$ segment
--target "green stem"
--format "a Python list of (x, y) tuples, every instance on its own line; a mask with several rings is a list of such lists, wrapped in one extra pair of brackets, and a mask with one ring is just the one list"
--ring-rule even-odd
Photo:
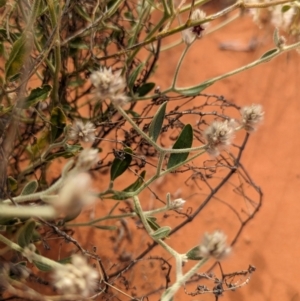
[[(118, 215), (110, 215), (96, 219), (93, 220), (88, 222), (78, 223), (66, 223), (67, 226), (72, 227), (87, 226), (91, 226), (97, 223), (107, 220), (111, 220), (115, 219), (119, 220), (123, 218), (125, 218), (134, 217), (138, 215), (134, 212), (132, 212), (130, 213)], [(144, 214), (146, 216), (151, 216), (156, 214), (163, 213), (171, 209), (170, 208), (169, 206), (163, 206), (165, 207), (154, 209), (155, 210), (145, 211)]]
[(133, 199), (136, 211), (142, 223), (150, 237), (163, 247), (164, 249), (176, 258), (179, 256), (180, 256), (177, 252), (168, 245), (161, 239), (154, 239), (152, 235), (154, 231), (153, 231), (148, 222), (140, 204), (139, 200), (137, 196), (134, 196)]
[[(60, 6), (57, 0), (47, 0), (51, 23), (53, 29), (56, 29), (55, 40), (54, 58), (55, 64), (54, 62), (55, 69), (53, 81), (53, 88), (51, 93), (52, 99), (51, 103), (52, 107), (53, 108), (59, 104), (60, 103), (59, 92), (59, 81), (61, 69), (61, 55), (60, 36), (59, 32), (60, 28), (58, 20), (60, 20), (60, 16), (61, 12)], [(59, 11), (57, 14), (56, 9), (58, 5)]]
[(187, 45), (181, 55), (176, 67), (175, 73), (173, 79), (171, 86), (172, 89), (174, 89), (176, 84), (180, 68), (184, 58), (187, 53), (189, 49), (192, 44), (188, 45)]
[(0, 216), (3, 217), (9, 217), (28, 218), (33, 216), (37, 216), (41, 218), (48, 219), (53, 219), (57, 217), (57, 213), (55, 209), (51, 206), (34, 206), (18, 207), (6, 205), (0, 205)]
[(185, 274), (178, 280), (169, 288), (165, 291), (161, 298), (161, 301), (170, 301), (178, 290), (179, 290), (181, 286), (185, 284), (185, 282), (189, 280), (197, 271), (197, 270), (205, 264), (208, 260), (208, 258), (205, 258), (200, 261), (190, 270)]
[(56, 148), (60, 148), (60, 147), (64, 146), (68, 139), (69, 138), (66, 138), (60, 142), (53, 144), (50, 145), (47, 150), (43, 153), (39, 159), (34, 162), (20, 173), (18, 177), (18, 178), (22, 178), (33, 171), (34, 171), (34, 169), (46, 162), (47, 162), (47, 160), (46, 158), (51, 151)]
[(200, 84), (196, 86), (185, 88), (176, 88), (174, 92), (183, 93), (187, 92), (191, 89), (195, 89), (199, 88), (204, 85), (212, 85), (213, 83), (239, 73), (252, 68), (256, 66), (269, 61), (281, 54), (283, 53), (297, 48), (300, 47), (300, 42), (291, 45), (285, 46), (279, 49), (279, 48), (271, 54), (261, 58), (253, 62), (229, 72), (213, 78), (209, 80), (205, 81)]
[[(30, 260), (31, 259), (40, 263), (42, 263), (49, 266), (53, 268), (60, 268), (61, 266), (61, 264), (57, 263), (57, 262), (50, 259), (42, 256), (36, 253), (32, 253)], [(17, 244), (11, 241), (1, 234), (0, 235), (0, 241), (4, 243), (6, 245), (11, 249), (21, 253), (25, 252), (24, 251), (24, 249)]]

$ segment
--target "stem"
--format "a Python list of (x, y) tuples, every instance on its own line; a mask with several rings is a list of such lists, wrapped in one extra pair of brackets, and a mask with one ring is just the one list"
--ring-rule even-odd
[(153, 232), (154, 232), (150, 226), (147, 220), (140, 204), (139, 200), (137, 196), (135, 196), (133, 197), (135, 208), (139, 217), (140, 218), (142, 223), (150, 237), (159, 244), (168, 252), (176, 258), (178, 258), (180, 255), (173, 249), (168, 245), (161, 239), (154, 239), (152, 236)]
[(208, 260), (208, 258), (205, 258), (200, 261), (190, 270), (179, 280), (178, 280), (162, 295), (161, 300), (162, 301), (170, 301), (172, 298), (182, 285), (192, 277), (200, 267), (204, 265)]
[[(61, 55), (60, 36), (59, 31), (60, 29), (58, 20), (60, 20), (61, 10), (59, 5), (56, 0), (47, 0), (50, 15), (51, 23), (53, 29), (56, 29), (55, 40), (54, 61), (55, 69), (53, 81), (53, 88), (51, 93), (52, 97), (52, 101), (51, 103), (53, 109), (56, 106), (60, 103), (59, 92), (59, 81), (61, 69)], [(58, 4), (59, 10), (58, 17), (56, 11), (56, 6)]]
[(22, 178), (33, 171), (34, 171), (34, 169), (46, 162), (47, 162), (46, 158), (49, 153), (55, 148), (59, 148), (63, 146), (64, 146), (68, 139), (67, 137), (60, 142), (53, 144), (51, 144), (48, 148), (41, 156), (37, 161), (33, 162), (30, 166), (25, 169), (20, 173), (18, 178)]
[(189, 49), (192, 44), (192, 43), (189, 45), (187, 45), (182, 53), (180, 58), (177, 64), (175, 72), (171, 86), (173, 90), (174, 89), (176, 84), (179, 72), (179, 70), (183, 61), (184, 58)]
[(236, 69), (229, 72), (213, 78), (209, 80), (205, 81), (200, 84), (196, 86), (185, 88), (176, 88), (175, 92), (182, 93), (189, 91), (191, 89), (195, 89), (199, 88), (204, 85), (211, 85), (216, 82), (236, 74), (252, 68), (256, 66), (269, 61), (275, 57), (283, 53), (297, 48), (300, 47), (300, 42), (298, 42), (291, 45), (281, 47), (283, 48), (278, 48), (275, 52), (269, 55), (259, 59), (249, 64)]
[[(57, 262), (42, 256), (36, 253), (32, 253), (30, 259), (33, 259), (31, 260), (36, 261), (52, 267), (53, 268), (60, 268), (61, 266), (61, 264), (57, 263)], [(24, 252), (24, 248), (21, 247), (17, 244), (11, 241), (1, 234), (0, 235), (0, 241), (4, 243), (6, 245), (11, 249), (16, 251), (22, 253)]]
[(29, 206), (23, 207), (16, 207), (5, 205), (0, 205), (0, 216), (5, 217), (11, 217), (26, 218), (34, 216), (36, 216), (47, 219), (52, 219), (56, 217), (57, 217), (57, 213), (55, 209), (51, 206), (33, 206), (27, 207)]
[[(123, 218), (133, 217), (137, 216), (136, 212), (133, 212), (124, 214), (116, 215), (110, 215), (96, 219), (93, 220), (89, 222), (77, 223), (66, 223), (67, 226), (71, 227), (78, 226), (76, 227), (83, 226), (91, 226), (95, 224), (106, 220), (110, 220), (117, 219), (119, 220)], [(145, 211), (144, 214), (145, 216), (149, 216), (168, 211), (171, 208), (168, 206), (163, 206), (165, 207), (154, 209), (155, 210)]]

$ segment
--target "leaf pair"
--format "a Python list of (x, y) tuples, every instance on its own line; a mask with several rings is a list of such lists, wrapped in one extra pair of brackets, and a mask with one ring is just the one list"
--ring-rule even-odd
[[(154, 117), (149, 127), (149, 135), (152, 141), (156, 142), (158, 138), (162, 128), (165, 115), (167, 102), (164, 102), (160, 107)], [(180, 134), (172, 149), (182, 149), (191, 148), (193, 140), (193, 130), (191, 124), (185, 125)], [(171, 154), (167, 165), (167, 169), (173, 168), (186, 160), (189, 154), (189, 151), (184, 153), (175, 153)]]

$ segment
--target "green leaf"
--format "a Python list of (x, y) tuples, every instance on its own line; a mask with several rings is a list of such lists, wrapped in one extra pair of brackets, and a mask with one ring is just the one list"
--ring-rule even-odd
[[(49, 265), (41, 262), (35, 261), (33, 261), (33, 262), (37, 268), (41, 271), (46, 272), (48, 272), (52, 270), (52, 267)], [(72, 257), (68, 257), (61, 259), (57, 261), (58, 263), (63, 264), (67, 264), (72, 262)]]
[(41, 262), (35, 261), (33, 261), (34, 265), (41, 271), (44, 272), (48, 272), (52, 270), (52, 267), (51, 266)]
[(61, 259), (56, 262), (63, 264), (67, 264), (72, 262), (72, 257), (68, 257)]
[(149, 127), (149, 135), (151, 139), (152, 139), (155, 143), (160, 133), (163, 123), (165, 115), (166, 108), (167, 102), (164, 102), (160, 107), (154, 117)]
[(105, 230), (114, 230), (112, 231), (117, 230), (117, 227), (115, 226), (100, 225), (93, 225), (93, 227), (98, 229)]
[(130, 89), (132, 89), (137, 78), (144, 66), (144, 63), (140, 63), (134, 71), (133, 69), (133, 71), (130, 75), (128, 81), (128, 85)]
[(205, 83), (205, 82), (199, 86), (195, 87), (192, 87), (188, 89), (182, 90), (177, 91), (182, 95), (189, 96), (195, 96), (197, 95), (207, 88), (213, 84), (214, 83)]
[(76, 155), (79, 151), (83, 149), (81, 145), (76, 144), (74, 145), (65, 145), (65, 151), (59, 151), (55, 153), (51, 154), (48, 156), (47, 156), (46, 160), (49, 162), (57, 158), (61, 157), (66, 158), (70, 158)]
[(146, 83), (144, 84), (138, 88), (136, 92), (139, 97), (145, 96), (148, 93), (155, 87), (155, 83)]
[(148, 223), (152, 230), (156, 231), (157, 230), (160, 228), (159, 224), (156, 223), (157, 218), (156, 220), (156, 218), (151, 216), (147, 216), (146, 218)]
[(272, 49), (263, 54), (260, 59), (264, 59), (279, 51), (277, 48), (273, 48), (275, 49)]
[(33, 193), (36, 192), (36, 191), (38, 187), (38, 182), (35, 180), (32, 181), (26, 184), (21, 193), (21, 195), (28, 195)]
[(0, 0), (0, 8), (6, 5), (7, 0)]
[(77, 38), (77, 39), (72, 40), (69, 44), (70, 47), (74, 49), (78, 49), (85, 50), (90, 48), (88, 46), (81, 38)]
[(129, 114), (133, 116), (135, 118), (139, 118), (140, 116), (140, 114), (132, 110), (126, 110), (126, 112), (129, 116)]
[(18, 74), (21, 70), (24, 64), (28, 54), (27, 39), (25, 35), (23, 33), (20, 38), (16, 40), (12, 46), (11, 52), (7, 61), (5, 65), (5, 76), (7, 80), (10, 80)]
[[(191, 125), (187, 124), (183, 129), (180, 134), (177, 140), (173, 146), (173, 149), (180, 149), (191, 148), (193, 140), (193, 130)], [(187, 151), (186, 153), (182, 153), (174, 154), (176, 153), (171, 154), (167, 165), (167, 169), (169, 169), (185, 161), (187, 158), (189, 154)]]
[(45, 148), (48, 144), (48, 132), (44, 132), (44, 134), (43, 132), (40, 138), (38, 138), (38, 139), (34, 145), (28, 145), (28, 147), (26, 149), (29, 153), (31, 155), (32, 159), (33, 160), (42, 153)]
[(18, 188), (18, 181), (12, 177), (10, 175), (7, 179), (8, 183), (8, 187), (11, 192), (15, 192)]
[(37, 104), (38, 102), (46, 100), (49, 95), (49, 94), (52, 89), (53, 88), (49, 85), (44, 85), (42, 86), (32, 90), (29, 96), (25, 99), (24, 108), (26, 108), (26, 109)]
[(51, 142), (54, 142), (63, 132), (66, 125), (66, 117), (64, 113), (61, 108), (57, 107), (56, 107), (52, 110), (50, 119), (51, 125)]
[(191, 260), (196, 260), (198, 261), (203, 259), (204, 258), (200, 256), (199, 253), (200, 253), (199, 246), (197, 246), (193, 248), (186, 253), (187, 258)]
[(163, 226), (165, 227), (162, 227), (158, 229), (153, 233), (150, 235), (155, 239), (163, 239), (167, 237), (171, 231), (171, 228), (167, 226)]
[(289, 5), (283, 5), (281, 9), (281, 12), (284, 13), (290, 9), (292, 7)]
[(114, 180), (125, 172), (129, 166), (132, 160), (132, 155), (131, 157), (132, 151), (130, 148), (124, 148), (124, 158), (115, 158), (112, 164), (110, 173), (111, 179), (111, 181), (115, 181)]
[(119, 192), (115, 191), (113, 195), (114, 196), (109, 197), (110, 199), (119, 200), (123, 200), (127, 198), (127, 197), (124, 196), (123, 192), (133, 192), (137, 190), (144, 182), (145, 174), (146, 176), (146, 171), (142, 171), (140, 175), (134, 183), (133, 183), (127, 187), (121, 192)]
[(145, 169), (144, 171), (142, 171), (138, 178), (134, 183), (130, 185), (122, 191), (128, 192), (131, 192), (136, 191), (144, 182), (144, 180), (146, 173)]
[(19, 220), (16, 218), (8, 217), (4, 217), (6, 216), (1, 217), (1, 212), (0, 215), (0, 225), (4, 225), (7, 226), (12, 225), (18, 222)]
[(36, 224), (35, 221), (34, 221), (30, 219), (25, 224), (19, 231), (17, 241), (19, 245), (23, 248), (31, 243), (31, 241)]
[(89, 14), (87, 13), (85, 8), (84, 6), (76, 5), (75, 8), (76, 12), (84, 19), (88, 22), (91, 23), (92, 21)]

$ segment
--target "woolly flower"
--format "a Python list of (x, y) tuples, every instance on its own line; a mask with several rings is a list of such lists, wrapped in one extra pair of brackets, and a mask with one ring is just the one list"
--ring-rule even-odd
[(96, 164), (98, 161), (98, 151), (99, 150), (90, 148), (91, 149), (84, 149), (80, 154), (77, 161), (76, 165), (76, 169), (79, 171), (86, 171), (90, 170), (92, 166)]
[(64, 185), (60, 191), (58, 196), (59, 202), (59, 208), (65, 209), (76, 210), (78, 207), (80, 210), (83, 205), (87, 205), (93, 202), (94, 198), (89, 193), (91, 185), (91, 176), (87, 173), (79, 173), (71, 176), (66, 179)]
[[(249, 11), (249, 12), (251, 15), (254, 22), (260, 25), (260, 17), (261, 9), (254, 8), (250, 8)], [(257, 0), (245, 0), (246, 4), (250, 4), (257, 3)]]
[(277, 5), (271, 8), (272, 15), (271, 20), (271, 22), (274, 26), (278, 28), (281, 28), (287, 32), (293, 20), (293, 18), (296, 12), (294, 7), (292, 7), (286, 11), (284, 13), (282, 10), (283, 5)]
[(92, 83), (96, 89), (96, 96), (101, 100), (110, 99), (114, 105), (119, 105), (121, 106), (127, 103), (129, 99), (123, 92), (126, 86), (125, 80), (121, 77), (122, 70), (114, 73), (112, 72), (111, 68), (102, 67), (99, 71), (96, 71), (91, 74), (90, 79)]
[(222, 150), (226, 149), (231, 143), (232, 139), (233, 139), (235, 130), (233, 125), (229, 122), (227, 120), (223, 122), (218, 121), (214, 121), (204, 132), (204, 136), (207, 142), (206, 150), (210, 155), (214, 156), (218, 156)]
[(255, 131), (258, 125), (258, 124), (262, 122), (264, 117), (264, 113), (261, 105), (255, 104), (250, 105), (252, 106), (247, 106), (242, 108), (241, 110), (242, 120), (242, 125), (246, 131), (250, 133), (251, 132)]
[(221, 231), (217, 230), (211, 234), (205, 232), (202, 242), (199, 247), (199, 255), (204, 258), (213, 257), (218, 260), (220, 260), (227, 256), (230, 253), (231, 249), (227, 244), (227, 236)]
[[(202, 24), (194, 26), (191, 28), (184, 31), (183, 30), (182, 37), (184, 42), (188, 45), (189, 45), (194, 42), (194, 41), (196, 38), (200, 38), (202, 37), (202, 33), (205, 29), (207, 27), (207, 23), (203, 24)], [(195, 9), (197, 10), (194, 10), (191, 16), (191, 21), (194, 22), (201, 21), (205, 19), (206, 15), (207, 14), (203, 11), (199, 9)]]
[(181, 198), (177, 198), (179, 199), (175, 199), (171, 204), (171, 205), (174, 209), (178, 209), (181, 210), (186, 202), (186, 201)]
[(97, 286), (98, 275), (97, 271), (88, 265), (86, 259), (78, 254), (72, 256), (72, 264), (67, 264), (61, 265), (55, 268), (53, 276), (53, 283), (56, 288), (60, 293), (67, 294), (75, 294), (80, 295), (85, 298), (89, 297), (89, 295), (93, 293)]
[(69, 131), (69, 138), (72, 140), (81, 140), (85, 142), (93, 142), (95, 139), (95, 130), (96, 130), (93, 124), (90, 122), (89, 121), (85, 123), (84, 124), (82, 120), (75, 120), (72, 125), (72, 126)]

